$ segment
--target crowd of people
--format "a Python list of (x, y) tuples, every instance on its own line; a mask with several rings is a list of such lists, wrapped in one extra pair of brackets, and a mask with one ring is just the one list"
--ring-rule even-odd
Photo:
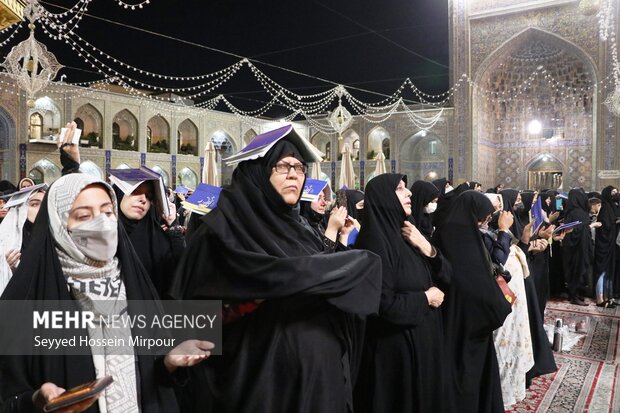
[[(499, 186), (486, 191), (474, 180), (456, 185), (447, 180), (409, 182), (403, 174), (388, 173), (371, 178), (364, 191), (324, 188), (315, 201), (301, 201), (308, 164), (319, 159), (293, 135), (282, 136), (265, 154), (238, 163), (229, 186), (222, 188), (216, 208), (203, 217), (187, 216), (171, 192), (167, 217), (157, 205), (153, 183), (148, 180), (129, 193), (79, 172), (79, 149), (70, 143), (73, 124), (60, 146), (64, 175), (48, 187), (24, 178), (16, 188), (6, 181), (0, 182), (0, 285), (1, 300), (73, 300), (80, 309), (94, 300), (222, 300), (223, 328), (221, 356), (210, 356), (213, 343), (188, 339), (162, 357), (108, 353), (100, 356), (0, 356), (0, 412), (41, 412), (45, 404), (73, 386), (110, 374), (116, 380), (99, 395), (65, 411), (116, 412), (435, 412), (502, 412), (524, 398), (532, 379), (558, 369), (543, 324), (548, 297), (563, 294), (573, 305), (588, 305), (586, 297), (592, 290), (596, 306), (612, 308), (620, 292), (618, 189), (610, 186), (597, 193), (571, 188), (566, 197), (555, 190), (519, 191)], [(21, 204), (5, 210), (5, 201), (33, 186)], [(540, 198), (543, 222), (535, 227), (530, 211)], [(562, 223), (574, 223), (568, 230), (555, 231)], [(102, 334), (93, 328), (88, 335)]]

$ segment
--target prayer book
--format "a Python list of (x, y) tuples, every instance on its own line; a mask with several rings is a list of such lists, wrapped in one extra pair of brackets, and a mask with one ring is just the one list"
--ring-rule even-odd
[(532, 206), (531, 210), (531, 214), (533, 223), (534, 233), (538, 231), (544, 222), (544, 218), (543, 214), (541, 197), (539, 196), (537, 199), (536, 203)]
[(318, 200), (320, 192), (324, 190), (328, 183), (327, 181), (311, 179), (306, 179), (304, 188), (302, 193), (301, 200), (303, 201), (314, 202)]
[[(80, 139), (82, 131), (81, 129), (77, 128), (76, 127), (74, 135), (72, 138), (72, 144), (76, 144), (76, 145), (80, 143)], [(60, 142), (64, 140), (66, 132), (67, 132), (67, 128), (61, 128), (61, 131), (58, 140)]]
[(10, 197), (5, 206), (6, 209), (13, 207), (18, 206), (24, 203), (28, 200), (31, 193), (36, 190), (42, 189), (46, 191), (48, 186), (45, 182), (40, 184), (24, 188), (17, 192), (10, 194)]
[(175, 188), (174, 192), (178, 194), (187, 195), (189, 189), (182, 185), (180, 185)]
[(222, 188), (204, 183), (200, 183), (191, 196), (181, 203), (185, 208), (202, 215), (204, 215), (216, 207)]
[(563, 224), (554, 229), (553, 234), (556, 234), (561, 232), (565, 230), (567, 230), (582, 224), (582, 222), (580, 221), (574, 221), (572, 222)]
[(133, 193), (144, 181), (153, 181), (154, 192), (154, 201), (159, 207), (166, 218), (170, 213), (169, 205), (161, 175), (145, 166), (139, 168), (125, 169), (114, 169), (110, 170), (110, 174), (109, 181), (115, 185), (126, 195)]
[(258, 135), (246, 146), (237, 153), (227, 158), (223, 159), (228, 166), (233, 166), (243, 161), (254, 160), (262, 157), (281, 139), (286, 138), (299, 148), (302, 156), (306, 162), (320, 162), (323, 154), (308, 142), (296, 133), (292, 125), (286, 125), (286, 126)]

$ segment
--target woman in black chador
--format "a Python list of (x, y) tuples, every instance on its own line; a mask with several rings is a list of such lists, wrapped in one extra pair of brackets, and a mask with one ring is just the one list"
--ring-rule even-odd
[(602, 205), (597, 220), (602, 225), (596, 229), (595, 242), (594, 273), (594, 279), (596, 283), (596, 297), (597, 305), (603, 307), (613, 307), (615, 305), (611, 300), (613, 296), (613, 282), (616, 271), (616, 256), (618, 248), (616, 242), (618, 235), (618, 226), (617, 221), (619, 216), (619, 212), (613, 197), (617, 198), (618, 190), (612, 186), (607, 186), (602, 191)]
[(501, 326), (511, 310), (511, 306), (504, 297), (494, 278), (489, 258), (486, 252), (479, 227), (491, 218), (494, 208), (490, 200), (481, 193), (469, 190), (463, 193), (454, 200), (453, 205), (442, 229), (438, 234), (438, 246), (452, 265), (453, 271), (450, 288), (446, 293), (446, 299), (443, 305), (446, 356), (444, 361), (447, 377), (447, 390), (443, 397), (452, 404), (445, 411), (465, 413), (504, 412), (498, 364), (494, 347), (492, 334), (494, 330)]
[(406, 186), (406, 177), (398, 174), (383, 174), (372, 179), (366, 187), (365, 196), (365, 220), (355, 246), (372, 251), (381, 257), (383, 266), (383, 277), (380, 309), (378, 316), (369, 319), (362, 366), (356, 390), (356, 412), (442, 412), (444, 397), (443, 332), (440, 306), (443, 301), (443, 292), (434, 285), (434, 274), (448, 272), (448, 264), (422, 234), (406, 219), (411, 213), (411, 193)]
[(313, 155), (299, 142), (286, 135), (261, 158), (241, 162), (235, 170), (230, 187), (222, 190), (216, 208), (203, 218), (203, 222), (192, 238), (178, 268), (171, 291), (172, 297), (180, 299), (215, 299), (224, 300), (223, 356), (215, 357), (191, 373), (195, 411), (232, 412), (236, 413), (345, 412), (352, 408), (352, 389), (361, 355), (365, 316), (378, 310), (381, 269), (379, 257), (367, 251), (333, 252), (337, 244), (315, 234), (299, 216), (299, 201), (305, 180), (305, 161), (314, 161)]
[(573, 227), (572, 231), (565, 236), (562, 242), (564, 275), (566, 280), (570, 300), (572, 304), (580, 305), (584, 306), (587, 305), (579, 296), (585, 288), (587, 283), (587, 276), (592, 263), (593, 252), (592, 234), (591, 236), (588, 199), (587, 195), (582, 189), (570, 189), (568, 196), (568, 203), (566, 209), (565, 223), (580, 221), (580, 225)]
[(412, 217), (416, 227), (429, 239), (432, 237), (433, 230), (432, 215), (437, 208), (437, 203), (439, 196), (439, 190), (432, 183), (424, 181), (415, 181), (410, 189), (412, 195), (411, 199), (412, 205)]

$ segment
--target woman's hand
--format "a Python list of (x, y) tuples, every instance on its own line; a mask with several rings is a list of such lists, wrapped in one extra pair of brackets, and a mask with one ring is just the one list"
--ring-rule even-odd
[(340, 207), (336, 207), (331, 210), (330, 216), (327, 227), (325, 233), (326, 238), (330, 239), (331, 241), (336, 242), (338, 231), (341, 231), (345, 224), (347, 216), (347, 211), (346, 207), (342, 206)]
[(543, 239), (547, 240), (548, 239), (552, 236), (553, 232), (555, 229), (556, 228), (555, 225), (551, 225), (544, 229), (540, 229), (538, 233), (538, 236)]
[(170, 213), (168, 216), (163, 216), (168, 226), (171, 226), (177, 217), (176, 209), (176, 205), (168, 200), (168, 204)]
[(430, 243), (418, 229), (409, 221), (405, 221), (403, 226), (401, 230), (402, 235), (408, 243), (422, 252), (425, 256), (430, 257), (434, 257), (436, 253), (433, 247)]
[(549, 245), (547, 240), (545, 239), (538, 239), (531, 242), (530, 241), (528, 252), (532, 252), (533, 254), (537, 254), (541, 252), (545, 251), (548, 246)]
[(590, 224), (590, 228), (594, 228), (594, 229), (602, 227), (602, 223), (600, 222), (594, 222)]
[(214, 344), (208, 341), (194, 340), (186, 340), (171, 350), (164, 358), (164, 364), (169, 373), (174, 372), (179, 367), (189, 367), (197, 364), (209, 357), (214, 346)]
[(432, 287), (425, 291), (425, 294), (427, 298), (429, 306), (430, 306), (434, 308), (438, 308), (443, 302), (444, 298), (444, 294), (441, 290), (436, 287)]
[(57, 142), (58, 147), (63, 151), (74, 161), (79, 164), (80, 160), (79, 145), (72, 143), (73, 137), (75, 133), (77, 126), (75, 122), (68, 122), (65, 127), (67, 130), (63, 140)]
[(20, 250), (16, 249), (10, 249), (5, 253), (5, 258), (11, 270), (12, 271), (16, 271), (15, 270), (18, 266), (21, 255)]
[(532, 233), (532, 228), (533, 222), (531, 222), (524, 226), (521, 238), (521, 242), (525, 244), (529, 244)]
[(554, 212), (548, 217), (550, 223), (555, 222), (553, 221), (557, 220), (560, 215), (560, 212), (558, 211)]

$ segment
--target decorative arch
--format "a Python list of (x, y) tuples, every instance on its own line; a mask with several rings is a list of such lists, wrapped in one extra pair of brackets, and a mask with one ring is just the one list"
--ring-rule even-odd
[(348, 129), (342, 133), (343, 140), (339, 140), (339, 145), (338, 158), (340, 161), (342, 154), (343, 149), (344, 151), (344, 144), (348, 144), (351, 149), (352, 158), (356, 159), (359, 154), (359, 150), (356, 152), (353, 148), (353, 144), (355, 141), (359, 141), (360, 137), (356, 131), (352, 129)]
[(61, 171), (54, 163), (47, 159), (41, 159), (35, 163), (29, 172), (28, 177), (30, 178), (37, 184), (45, 182), (45, 183), (50, 184), (61, 176)]
[(198, 155), (198, 128), (190, 119), (186, 119), (180, 123), (177, 129), (177, 150), (179, 154)]
[(322, 132), (318, 132), (312, 136), (310, 140), (311, 144), (317, 148), (324, 153), (324, 161), (331, 161), (331, 137), (326, 134)]
[(59, 134), (63, 119), (62, 112), (59, 105), (51, 98), (47, 96), (39, 98), (35, 101), (35, 106), (29, 110), (28, 119), (32, 120), (31, 116), (36, 113), (41, 115), (40, 136), (36, 138), (31, 134), (31, 139), (44, 139), (55, 140), (55, 136)]
[(16, 154), (17, 152), (15, 123), (12, 116), (2, 107), (0, 105), (0, 175), (1, 179), (5, 179), (13, 182), (17, 182)]
[(186, 187), (191, 189), (195, 189), (199, 182), (197, 174), (191, 169), (185, 166), (178, 174), (178, 184)]
[(543, 153), (535, 156), (527, 162), (524, 171), (525, 175), (524, 180), (527, 189), (543, 190), (544, 189), (552, 189), (556, 190), (562, 187), (564, 180), (565, 164), (553, 154), (549, 153)]
[(170, 183), (169, 175), (167, 171), (160, 166), (156, 165), (151, 168), (151, 169), (161, 175), (164, 183), (164, 186), (169, 187)]
[(221, 185), (225, 185), (230, 184), (234, 167), (226, 165), (224, 161), (223, 163), (221, 159), (230, 156), (236, 152), (234, 141), (228, 133), (222, 130), (216, 130), (209, 139), (214, 145), (217, 152), (217, 161), (220, 166)]
[(170, 153), (170, 128), (168, 122), (160, 115), (156, 115), (147, 122), (147, 128), (150, 128), (150, 138), (147, 133), (147, 152)]
[(75, 119), (76, 123), (81, 122), (81, 128), (78, 123), (78, 128), (82, 129), (82, 140), (89, 140), (88, 146), (101, 148), (103, 144), (103, 117), (99, 111), (92, 105), (87, 103), (78, 108), (75, 114)]
[(439, 177), (446, 176), (446, 160), (447, 152), (444, 144), (441, 138), (433, 132), (429, 132), (422, 130), (410, 136), (403, 142), (399, 151), (399, 160), (400, 172), (407, 175), (410, 182), (417, 180), (423, 180), (430, 174), (437, 174)]
[(132, 112), (127, 109), (123, 109), (113, 117), (113, 149), (137, 151), (138, 149), (138, 122), (136, 117)]
[(382, 151), (387, 159), (390, 159), (390, 143), (391, 137), (389, 133), (386, 129), (381, 126), (377, 126), (368, 133), (367, 138), (367, 159), (374, 159), (379, 152)]
[[(514, 186), (528, 185), (529, 177), (523, 175), (527, 169), (522, 158), (527, 160), (530, 150), (520, 148), (539, 148), (563, 146), (564, 140), (578, 142), (579, 150), (591, 151), (591, 181), (595, 182), (597, 151), (596, 138), (597, 74), (596, 65), (591, 56), (573, 42), (556, 34), (537, 28), (530, 27), (514, 35), (491, 53), (481, 64), (474, 75), (474, 81), (483, 89), (491, 90), (501, 96), (504, 89), (515, 87), (515, 79), (526, 79), (542, 65), (547, 73), (566, 87), (560, 95), (542, 75), (530, 82), (527, 90), (516, 98), (490, 100), (485, 97), (474, 94), (472, 100), (472, 175), (487, 183), (512, 182)], [(540, 134), (527, 133), (527, 124), (534, 120), (540, 120), (544, 128)], [(572, 181), (576, 180), (579, 173), (567, 171)]]
[(100, 180), (104, 179), (104, 175), (102, 171), (96, 164), (91, 161), (88, 160), (81, 163), (79, 168), (80, 172), (84, 173), (93, 177)]
[(243, 138), (243, 142), (244, 146), (248, 145), (254, 138), (257, 134), (253, 129), (249, 129), (244, 135)]

